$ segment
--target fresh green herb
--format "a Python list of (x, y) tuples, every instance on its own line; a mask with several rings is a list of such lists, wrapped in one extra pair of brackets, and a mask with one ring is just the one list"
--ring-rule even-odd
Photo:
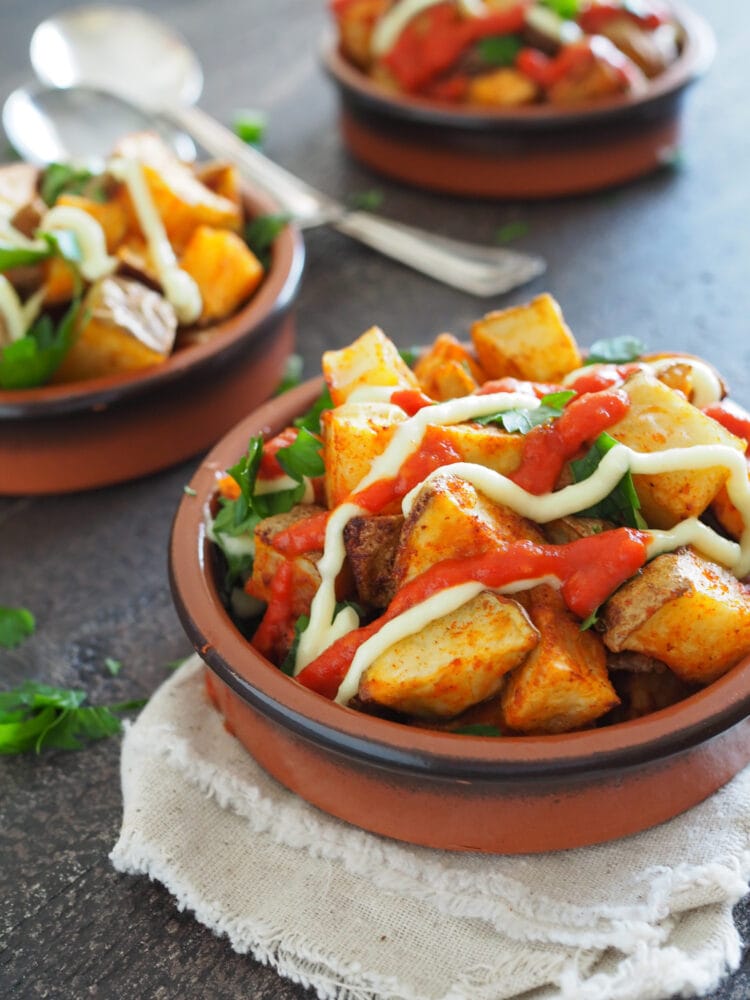
[(111, 676), (117, 676), (120, 672), (123, 666), (121, 661), (110, 657), (106, 657), (104, 663), (106, 668)]
[(290, 390), (300, 384), (302, 380), (303, 364), (303, 358), (298, 354), (291, 354), (287, 359), (283, 376), (273, 395), (278, 396)]
[(495, 233), (495, 242), (499, 244), (507, 244), (528, 234), (530, 227), (528, 223), (521, 220), (515, 220), (507, 223), (497, 229)]
[(36, 249), (27, 247), (20, 247), (10, 244), (3, 240), (0, 244), (0, 273), (12, 268), (36, 264), (47, 259), (52, 255), (49, 247)]
[(302, 427), (293, 443), (286, 447), (279, 449), (276, 454), (276, 458), (283, 470), (290, 476), (300, 482), (306, 477), (313, 478), (324, 475), (325, 470), (321, 450), (322, 444), (320, 440), (306, 428)]
[(194, 497), (197, 496), (197, 491), (188, 485), (183, 485), (183, 493), (188, 496)]
[(291, 220), (291, 216), (287, 214), (269, 214), (256, 217), (245, 226), (244, 237), (246, 243), (266, 269), (270, 263), (270, 253), (272, 245), (280, 233)]
[(574, 20), (578, 15), (580, 8), (580, 0), (542, 0), (542, 3), (556, 13), (562, 18), (568, 20)]
[(565, 390), (560, 392), (546, 395), (541, 399), (539, 408), (533, 409), (517, 408), (488, 415), (483, 417), (475, 418), (473, 422), (484, 425), (491, 424), (501, 425), (509, 433), (515, 433), (528, 434), (533, 428), (560, 417), (565, 405), (577, 394), (572, 390)]
[(599, 607), (597, 607), (589, 616), (582, 621), (579, 627), (581, 632), (588, 630), (598, 623), (599, 619)]
[(325, 411), (333, 408), (333, 402), (331, 398), (329, 390), (325, 387), (321, 395), (307, 412), (300, 417), (294, 420), (294, 426), (298, 428), (305, 429), (314, 434), (319, 434), (321, 430), (321, 415)]
[[(627, 472), (609, 495), (590, 508), (580, 512), (581, 516), (596, 517), (611, 521), (617, 524), (642, 529), (649, 527), (640, 513), (640, 502), (630, 472)], [(610, 435), (603, 431), (584, 458), (570, 463), (572, 472), (577, 483), (587, 479), (595, 472), (604, 456), (619, 443)]]
[(10, 607), (0, 606), (0, 647), (13, 648), (21, 643), (35, 631), (36, 623), (34, 615), (25, 608)]
[(102, 201), (106, 200), (104, 175), (97, 175), (86, 169), (72, 166), (68, 164), (52, 163), (43, 172), (40, 183), (40, 193), (42, 198), (48, 206), (52, 206), (63, 193), (82, 195), (96, 201)]
[(477, 723), (468, 725), (450, 731), (455, 734), (491, 737), (500, 737), (503, 735), (500, 729), (494, 725)]
[(110, 706), (87, 706), (83, 704), (86, 698), (85, 691), (57, 688), (31, 681), (27, 681), (11, 691), (0, 692), (0, 754), (8, 755), (49, 748), (76, 750), (88, 742), (114, 735), (122, 730), (120, 714), (142, 706), (143, 701), (132, 701)]
[(349, 207), (353, 210), (372, 212), (381, 207), (384, 200), (384, 196), (383, 192), (377, 189), (372, 189), (350, 194), (347, 200)]
[(7, 389), (27, 388), (44, 384), (61, 363), (73, 340), (76, 323), (81, 305), (80, 298), (75, 298), (56, 327), (48, 313), (40, 316), (24, 337), (6, 346), (0, 353), (0, 388)]
[(57, 256), (73, 264), (80, 264), (83, 259), (82, 249), (75, 233), (69, 230), (60, 229), (47, 232), (39, 231), (36, 235), (47, 243), (50, 251), (50, 256)]
[(308, 626), (310, 620), (309, 615), (302, 615), (297, 618), (294, 627), (294, 635), (292, 643), (285, 657), (280, 666), (280, 670), (288, 676), (294, 676), (295, 666), (298, 647), (301, 636)]
[(602, 363), (623, 364), (638, 360), (645, 351), (645, 346), (640, 339), (630, 336), (622, 336), (614, 338), (598, 340), (591, 346), (586, 359), (586, 364)]
[(232, 125), (233, 130), (238, 137), (244, 142), (251, 145), (259, 146), (264, 138), (267, 126), (267, 116), (261, 111), (257, 110), (243, 109), (235, 113)]
[(38, 247), (18, 246), (13, 245), (4, 240), (0, 241), (0, 272), (17, 267), (31, 265), (47, 260), (55, 255), (74, 263), (79, 263), (82, 258), (82, 252), (78, 241), (74, 233), (68, 230), (56, 230), (49, 232), (38, 232), (37, 237), (43, 245)]
[(523, 40), (517, 35), (508, 34), (482, 38), (477, 44), (477, 53), (482, 62), (492, 67), (504, 67), (513, 66), (517, 56), (523, 46)]

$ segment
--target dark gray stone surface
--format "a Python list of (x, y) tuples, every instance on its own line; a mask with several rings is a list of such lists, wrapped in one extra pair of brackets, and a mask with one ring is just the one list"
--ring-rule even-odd
[[(381, 181), (348, 160), (337, 141), (334, 96), (317, 66), (316, 44), (325, 21), (322, 0), (254, 0), (250, 5), (228, 0), (163, 0), (148, 5), (180, 29), (198, 50), (208, 71), (203, 106), (226, 120), (236, 106), (266, 109), (271, 116), (266, 150), (285, 165), (338, 196), (375, 187), (383, 191), (385, 213), (454, 236), (490, 242), (498, 226), (519, 218), (530, 225), (519, 245), (545, 253), (550, 265), (547, 277), (505, 299), (507, 304), (547, 288), (561, 301), (570, 324), (582, 342), (617, 333), (639, 334), (654, 348), (672, 348), (707, 354), (729, 375), (736, 397), (750, 404), (750, 279), (750, 218), (747, 35), (735, 0), (700, 0), (720, 36), (719, 58), (710, 76), (688, 96), (684, 166), (611, 193), (539, 204), (496, 204), (431, 196)], [(310, 996), (257, 963), (235, 954), (186, 914), (179, 914), (161, 886), (115, 875), (106, 859), (121, 820), (117, 743), (114, 739), (78, 753), (0, 760), (0, 996), (19, 998), (299, 998)], [(96, 703), (148, 695), (166, 677), (166, 663), (189, 652), (169, 597), (165, 553), (171, 517), (196, 461), (129, 485), (61, 498), (0, 500), (0, 604), (29, 606), (38, 615), (38, 633), (15, 652), (0, 651), (0, 687), (27, 677), (86, 688)], [(447, 328), (461, 335), (488, 305), (420, 277), (325, 229), (308, 234), (308, 266), (299, 303), (299, 348), (311, 373), (324, 346), (344, 344), (375, 321), (405, 346)], [(53, 0), (4, 0), (0, 6), (0, 97), (28, 77), (27, 43), (35, 23), (61, 6)], [(745, 965), (713, 996), (714, 1000), (745, 1000), (750, 994), (750, 965)], [(742, 933), (750, 936), (750, 909), (744, 904), (736, 914)], [(119, 677), (111, 678), (103, 666), (108, 655), (125, 664)]]

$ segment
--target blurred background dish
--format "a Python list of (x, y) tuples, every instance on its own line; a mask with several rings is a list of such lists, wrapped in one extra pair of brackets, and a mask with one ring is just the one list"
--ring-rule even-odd
[(712, 30), (702, 18), (685, 7), (673, 5), (679, 31), (679, 48), (673, 61), (649, 80), (643, 72), (636, 84), (598, 97), (581, 90), (571, 102), (540, 101), (538, 95), (528, 102), (506, 107), (467, 101), (440, 100), (426, 94), (400, 91), (365, 72), (347, 57), (339, 41), (324, 43), (323, 61), (340, 94), (340, 128), (345, 144), (357, 159), (386, 176), (418, 186), (454, 194), (506, 198), (542, 198), (586, 192), (625, 182), (658, 168), (675, 155), (680, 139), (680, 111), (685, 89), (707, 69), (713, 58), (715, 46)]

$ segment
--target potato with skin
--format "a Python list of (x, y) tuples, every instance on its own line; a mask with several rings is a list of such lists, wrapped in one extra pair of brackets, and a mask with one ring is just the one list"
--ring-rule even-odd
[(614, 594), (604, 606), (604, 642), (611, 651), (633, 650), (662, 661), (683, 681), (690, 684), (707, 684), (724, 674), (750, 651), (750, 597), (742, 585), (730, 572), (698, 555), (692, 549), (680, 549), (675, 552), (658, 556)]
[(401, 357), (396, 347), (379, 327), (372, 327), (350, 345), (340, 350), (324, 352), (322, 362), (323, 373), (335, 407), (346, 402), (355, 390), (370, 387), (382, 387), (394, 389), (419, 389), (419, 384), (414, 374)]
[(504, 676), (521, 662), (538, 642), (538, 634), (524, 610), (516, 601), (484, 591), (456, 611), (432, 622), (418, 633), (399, 641), (379, 656), (363, 674), (359, 687), (359, 697), (363, 703), (374, 702), (400, 712), (428, 719), (452, 717), (496, 694), (502, 687)]
[(559, 592), (547, 585), (540, 585), (526, 595), (530, 617), (540, 636), (539, 643), (524, 662), (508, 677), (501, 696), (504, 723), (507, 727), (521, 733), (560, 733), (588, 726), (619, 703), (619, 699), (609, 679), (604, 646), (598, 635), (589, 631), (581, 631), (579, 622), (567, 609)]
[(52, 379), (55, 384), (144, 369), (163, 362), (171, 353), (177, 326), (177, 319), (173, 307), (159, 294), (134, 281), (121, 278), (107, 277), (93, 284), (83, 301), (79, 315), (76, 337)]
[[(682, 394), (673, 390), (648, 373), (640, 372), (628, 378), (624, 386), (631, 403), (625, 417), (609, 428), (608, 433), (618, 441), (639, 452), (651, 453), (697, 445), (725, 445), (744, 453), (746, 444), (685, 400)], [(670, 528), (685, 518), (700, 516), (719, 493), (728, 476), (726, 468), (718, 466), (706, 469), (632, 476), (642, 507), (641, 511), (650, 527)]]
[(479, 360), (489, 379), (498, 379), (506, 376), (524, 380), (553, 383), (558, 382), (567, 373), (580, 367), (582, 358), (574, 337), (564, 321), (559, 304), (546, 292), (527, 304), (489, 313), (472, 327), (471, 335)]
[(395, 582), (393, 572), (393, 562), (404, 523), (403, 515), (379, 515), (370, 517), (363, 516), (351, 518), (344, 528), (344, 542), (348, 561), (351, 568), (358, 601), (378, 609), (385, 609), (395, 594)]
[(462, 479), (447, 472), (433, 480), (421, 490), (405, 523), (393, 565), (393, 577), (396, 591), (441, 560), (464, 558), (489, 553), (506, 541), (529, 539), (540, 542), (544, 539), (536, 526), (507, 507), (495, 504)]

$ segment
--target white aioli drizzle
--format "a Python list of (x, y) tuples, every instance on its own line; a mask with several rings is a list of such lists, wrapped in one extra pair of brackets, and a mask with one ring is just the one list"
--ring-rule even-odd
[(108, 170), (117, 179), (126, 184), (142, 231), (147, 241), (156, 270), (166, 299), (171, 303), (181, 323), (188, 324), (197, 320), (202, 310), (201, 294), (195, 281), (188, 273), (179, 267), (176, 256), (167, 236), (163, 222), (157, 211), (147, 186), (141, 165), (135, 160), (116, 158), (109, 162)]
[[(635, 362), (642, 371), (650, 371), (657, 377), (662, 372), (676, 365), (683, 365), (691, 369), (693, 377), (693, 398), (690, 402), (698, 408), (702, 409), (720, 400), (723, 395), (722, 385), (716, 374), (709, 365), (699, 359), (685, 356), (672, 356), (649, 361), (642, 361)], [(566, 374), (561, 381), (564, 386), (572, 386), (578, 378), (592, 371), (597, 366), (591, 365), (582, 367)]]
[(40, 225), (41, 231), (67, 230), (72, 232), (75, 236), (82, 254), (82, 259), (78, 265), (81, 274), (88, 281), (92, 282), (112, 273), (116, 268), (118, 262), (107, 254), (105, 234), (100, 224), (90, 215), (81, 209), (72, 206), (58, 205), (48, 210), (42, 218)]
[(27, 312), (16, 291), (11, 283), (4, 275), (0, 275), (0, 315), (4, 321), (0, 333), (0, 345), (11, 343), (22, 338), (35, 317), (31, 313), (31, 309)]
[[(373, 463), (370, 471), (353, 491), (360, 492), (381, 479), (393, 478), (409, 456), (418, 449), (428, 424), (452, 424), (517, 407), (535, 409), (540, 405), (535, 396), (519, 393), (497, 393), (489, 395), (464, 397), (424, 408), (412, 417), (398, 425), (386, 449)], [(343, 529), (350, 519), (369, 512), (353, 503), (344, 503), (333, 511), (327, 523), (323, 555), (317, 565), (322, 581), (312, 601), (309, 625), (300, 638), (295, 665), (296, 675), (329, 645), (328, 630), (333, 620), (335, 605), (335, 580), (343, 564), (345, 556)]]

